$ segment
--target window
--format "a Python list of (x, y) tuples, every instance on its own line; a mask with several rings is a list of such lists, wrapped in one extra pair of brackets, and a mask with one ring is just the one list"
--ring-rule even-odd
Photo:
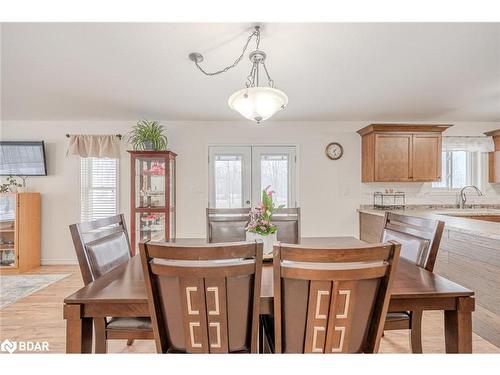
[(114, 215), (118, 213), (118, 159), (96, 158), (81, 158), (81, 171), (80, 182), (81, 204), (81, 222), (89, 221)]
[(456, 151), (442, 151), (442, 180), (439, 182), (433, 182), (432, 187), (440, 189), (449, 190), (459, 189), (468, 185), (479, 185), (478, 179), (477, 166), (478, 156), (476, 152), (454, 150)]
[(210, 196), (209, 203), (210, 207), (223, 208), (237, 208), (248, 207), (260, 203), (262, 190), (267, 186), (271, 186), (271, 190), (275, 191), (275, 201), (278, 206), (282, 204), (286, 207), (295, 207), (295, 147), (285, 146), (223, 146), (223, 147), (209, 147), (210, 187)]

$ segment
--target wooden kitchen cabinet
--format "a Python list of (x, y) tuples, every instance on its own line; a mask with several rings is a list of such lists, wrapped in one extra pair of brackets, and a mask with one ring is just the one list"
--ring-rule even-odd
[(484, 133), (484, 134), (493, 138), (494, 146), (494, 151), (488, 153), (488, 172), (489, 170), (488, 179), (488, 183), (500, 183), (500, 129), (496, 130)]
[(431, 134), (432, 135), (424, 134), (413, 134), (412, 139), (412, 159), (413, 163), (412, 176), (412, 181), (439, 181), (441, 178), (441, 159), (442, 161), (441, 152), (442, 148), (441, 143), (442, 138), (441, 135)]
[(412, 135), (390, 134), (376, 134), (375, 137), (374, 170), (374, 181), (386, 181), (390, 182), (399, 181), (411, 181), (412, 149)]
[(372, 124), (358, 131), (362, 138), (362, 182), (384, 182), (439, 181), (441, 177), (441, 150), (442, 132), (452, 125), (406, 125), (384, 124)]

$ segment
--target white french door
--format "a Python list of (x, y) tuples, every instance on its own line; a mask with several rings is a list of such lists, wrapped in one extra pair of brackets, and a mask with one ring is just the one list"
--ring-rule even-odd
[(296, 151), (294, 146), (210, 146), (209, 151), (209, 183), (210, 187), (209, 206), (217, 208), (240, 208), (254, 206), (261, 201), (262, 190), (268, 186), (275, 192), (274, 198), (277, 205), (283, 204), (287, 207), (296, 207), (295, 175), (296, 163)]

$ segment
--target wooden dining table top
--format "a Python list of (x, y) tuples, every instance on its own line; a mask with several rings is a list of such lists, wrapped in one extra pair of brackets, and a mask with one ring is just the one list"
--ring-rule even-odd
[[(118, 267), (92, 282), (66, 298), (63, 303), (70, 304), (129, 303), (141, 304), (148, 303), (140, 257), (136, 254), (128, 262)], [(391, 292), (391, 299), (450, 297), (466, 297), (473, 296), (474, 292), (445, 278), (417, 266), (404, 258), (400, 258)], [(366, 246), (367, 243), (353, 237), (303, 237), (299, 243), (314, 248), (333, 248), (359, 247)], [(264, 263), (262, 274), (261, 299), (273, 299), (273, 275), (272, 263)], [(178, 239), (171, 241), (184, 245), (206, 244), (206, 239), (198, 238), (194, 239)]]

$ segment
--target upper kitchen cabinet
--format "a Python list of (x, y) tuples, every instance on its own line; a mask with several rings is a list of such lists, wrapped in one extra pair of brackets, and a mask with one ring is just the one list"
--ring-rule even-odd
[(484, 134), (493, 138), (494, 146), (494, 151), (488, 153), (488, 167), (489, 171), (488, 180), (489, 183), (500, 183), (500, 129), (492, 131), (484, 133)]
[(362, 182), (384, 182), (439, 181), (441, 177), (441, 148), (442, 132), (452, 125), (412, 125), (390, 124), (372, 124), (358, 131), (362, 138)]

